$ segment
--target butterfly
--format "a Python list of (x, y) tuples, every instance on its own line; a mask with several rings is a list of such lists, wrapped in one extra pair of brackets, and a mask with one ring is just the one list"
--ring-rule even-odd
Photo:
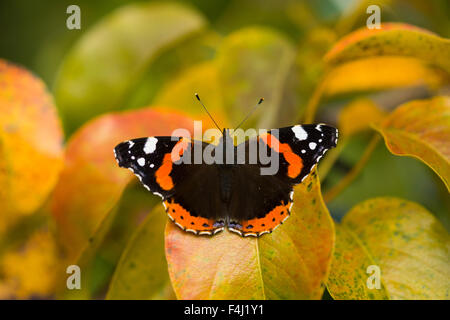
[[(115, 147), (114, 152), (119, 166), (130, 169), (139, 179), (145, 188), (162, 198), (162, 202), (169, 217), (182, 230), (199, 235), (213, 235), (226, 229), (245, 237), (250, 236), (258, 237), (273, 231), (289, 217), (293, 201), (293, 187), (301, 182), (307, 177), (326, 151), (336, 146), (338, 137), (338, 129), (325, 124), (305, 124), (269, 130), (251, 138), (240, 144), (235, 145), (229, 129), (223, 129), (219, 144), (215, 145), (208, 143), (183, 137), (161, 136), (138, 138), (122, 142)], [(209, 152), (211, 157), (219, 161), (212, 162), (202, 161), (195, 161), (195, 154), (205, 155)], [(263, 163), (262, 149), (268, 150), (268, 158), (277, 164), (275, 170), (270, 171), (272, 163)]]

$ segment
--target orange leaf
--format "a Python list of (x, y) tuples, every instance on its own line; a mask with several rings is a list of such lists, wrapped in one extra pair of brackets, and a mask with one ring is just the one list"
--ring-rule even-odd
[[(321, 197), (317, 175), (313, 173), (295, 188), (294, 201), (291, 215), (284, 224), (271, 233), (258, 238), (243, 238), (226, 231), (212, 237), (196, 236), (182, 231), (170, 221), (166, 228), (166, 253), (172, 285), (178, 298), (183, 299), (320, 299), (324, 288), (323, 284), (327, 276), (334, 239), (333, 223)], [(165, 214), (161, 207), (160, 214)]]

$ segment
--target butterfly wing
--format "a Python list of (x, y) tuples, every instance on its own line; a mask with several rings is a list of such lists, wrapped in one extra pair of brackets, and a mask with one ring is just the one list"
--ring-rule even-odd
[(163, 204), (170, 219), (183, 230), (197, 234), (214, 234), (224, 229), (224, 222), (219, 213), (224, 211), (223, 204), (220, 199), (219, 168), (215, 165), (208, 165), (194, 164), (193, 158), (195, 153), (194, 148), (199, 148), (202, 152), (209, 144), (178, 137), (150, 137), (135, 139), (123, 142), (116, 146), (114, 150), (117, 161), (120, 167), (128, 168), (135, 174), (146, 188), (163, 199)]
[[(245, 236), (257, 236), (271, 232), (278, 226), (290, 215), (290, 211), (293, 201), (293, 186), (302, 182), (309, 174), (327, 150), (336, 146), (338, 134), (337, 130), (333, 127), (321, 124), (315, 125), (300, 125), (272, 130), (255, 138), (258, 142), (258, 148), (267, 146), (278, 160), (278, 169), (273, 175), (262, 175), (261, 170), (264, 166), (258, 157), (257, 164), (249, 164), (248, 160), (245, 164), (234, 167), (236, 171), (233, 175), (232, 196), (233, 200), (230, 205), (230, 221), (228, 225), (229, 230)], [(251, 139), (245, 142), (246, 154), (249, 154), (249, 145), (255, 141)]]

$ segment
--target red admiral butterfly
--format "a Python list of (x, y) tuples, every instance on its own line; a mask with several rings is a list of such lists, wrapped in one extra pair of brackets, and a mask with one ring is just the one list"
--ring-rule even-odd
[[(148, 190), (162, 198), (165, 209), (170, 219), (183, 230), (201, 235), (212, 235), (222, 231), (224, 227), (243, 236), (259, 236), (271, 232), (288, 218), (293, 201), (293, 186), (303, 181), (327, 150), (336, 146), (338, 134), (337, 128), (322, 124), (308, 124), (275, 129), (235, 146), (228, 129), (224, 129), (222, 138), (218, 146), (182, 137), (161, 136), (140, 138), (122, 142), (115, 147), (114, 152), (119, 166), (130, 169)], [(260, 153), (258, 151), (257, 161), (251, 161), (251, 156), (256, 150), (251, 147), (255, 141), (259, 151), (264, 146), (278, 162), (278, 170), (272, 175), (261, 174), (261, 169), (267, 168), (269, 164), (262, 164)], [(203, 155), (208, 149), (212, 149), (212, 155), (216, 155), (223, 150), (218, 162), (208, 164), (204, 162), (196, 164), (194, 158), (196, 149), (201, 150)], [(237, 160), (238, 150), (244, 150), (245, 161)], [(230, 150), (234, 151), (231, 163), (227, 161)]]

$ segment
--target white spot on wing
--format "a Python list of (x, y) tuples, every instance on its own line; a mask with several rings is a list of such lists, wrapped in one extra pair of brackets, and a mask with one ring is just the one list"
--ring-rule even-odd
[(146, 154), (148, 154), (153, 153), (156, 149), (156, 145), (158, 141), (158, 139), (154, 137), (149, 137), (146, 142), (143, 149)]
[(153, 168), (154, 166), (154, 164), (150, 164), (150, 168)]
[(314, 150), (316, 148), (317, 144), (314, 142), (310, 142), (309, 144), (309, 148), (312, 150)]
[(129, 146), (129, 150), (134, 144), (134, 142), (132, 141), (128, 141)]
[(140, 157), (137, 161), (140, 166), (144, 166), (145, 164), (145, 159), (141, 157), (141, 159)]
[(296, 138), (301, 141), (304, 140), (306, 140), (308, 136), (307, 132), (301, 127), (303, 126), (297, 125), (291, 128), (294, 133)]

